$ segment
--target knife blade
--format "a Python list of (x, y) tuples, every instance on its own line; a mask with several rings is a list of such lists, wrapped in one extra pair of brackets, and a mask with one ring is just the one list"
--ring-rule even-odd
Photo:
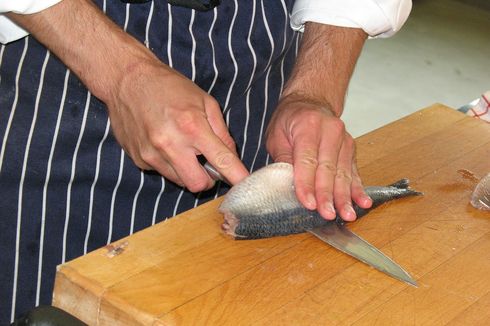
[(389, 257), (365, 240), (347, 228), (344, 222), (336, 220), (326, 226), (307, 230), (307, 231), (328, 244), (341, 251), (361, 261), (370, 266), (395, 278), (416, 287), (418, 286), (416, 281), (402, 268)]

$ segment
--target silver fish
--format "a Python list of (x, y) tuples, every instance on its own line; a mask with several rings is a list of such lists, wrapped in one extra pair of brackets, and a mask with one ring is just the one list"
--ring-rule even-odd
[[(274, 163), (256, 171), (229, 190), (219, 208), (220, 212), (224, 214), (224, 221), (222, 228), (226, 234), (230, 235), (237, 239), (256, 239), (300, 233), (332, 223), (344, 223), (339, 216), (333, 221), (328, 221), (322, 218), (318, 212), (306, 209), (296, 198), (293, 183), (293, 168), (291, 164), (285, 163)], [(354, 204), (354, 209), (359, 219), (372, 209), (387, 201), (408, 196), (420, 195), (422, 193), (409, 189), (409, 180), (403, 179), (389, 186), (373, 186), (365, 188), (366, 193), (373, 199), (373, 206), (369, 209), (363, 209)]]

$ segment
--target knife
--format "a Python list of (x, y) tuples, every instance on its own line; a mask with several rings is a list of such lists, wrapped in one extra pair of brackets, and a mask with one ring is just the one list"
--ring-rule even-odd
[(356, 234), (348, 229), (343, 221), (339, 217), (331, 223), (325, 226), (307, 230), (307, 231), (331, 246), (363, 262), (370, 266), (395, 278), (416, 287), (418, 286), (416, 281), (402, 268), (389, 257), (365, 240), (360, 237)]
[[(387, 256), (374, 246), (347, 228), (344, 221), (338, 216), (334, 221), (325, 226), (320, 227), (307, 230), (307, 231), (331, 246), (390, 276), (416, 287), (418, 286), (416, 281), (402, 268), (389, 257)], [(207, 172), (214, 180), (218, 180), (230, 184), (209, 162), (205, 162), (203, 166)]]

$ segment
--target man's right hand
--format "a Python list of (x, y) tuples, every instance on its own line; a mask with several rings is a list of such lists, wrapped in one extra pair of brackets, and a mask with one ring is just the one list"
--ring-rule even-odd
[(197, 159), (196, 155), (203, 155), (230, 183), (235, 184), (246, 176), (248, 172), (239, 159), (235, 148), (235, 144), (227, 129), (219, 105), (216, 100), (201, 89), (188, 79), (166, 65), (156, 62), (142, 62), (137, 64), (125, 78), (108, 103), (109, 112), (114, 133), (119, 142), (140, 168), (156, 170), (169, 179), (195, 192), (210, 188), (214, 183)]

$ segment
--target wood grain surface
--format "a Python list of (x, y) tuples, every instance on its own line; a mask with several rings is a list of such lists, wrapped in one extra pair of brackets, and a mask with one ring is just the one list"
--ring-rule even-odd
[(490, 171), (490, 125), (464, 115), (442, 105), (433, 105), (357, 139), (358, 165), (365, 185), (384, 185), (405, 177), (409, 178), (414, 189), (424, 192), (424, 196), (401, 199), (384, 205), (372, 211), (363, 219), (348, 226), (355, 232), (379, 248), (406, 269), (420, 283), (418, 288), (406, 285), (330, 247), (307, 233), (261, 240), (235, 241), (222, 234), (220, 227), (223, 217), (217, 212), (221, 197), (58, 267), (53, 304), (68, 311), (91, 325), (490, 325), (490, 212), (475, 209), (468, 203), (474, 184), (460, 175), (457, 170), (466, 169), (481, 177)]

